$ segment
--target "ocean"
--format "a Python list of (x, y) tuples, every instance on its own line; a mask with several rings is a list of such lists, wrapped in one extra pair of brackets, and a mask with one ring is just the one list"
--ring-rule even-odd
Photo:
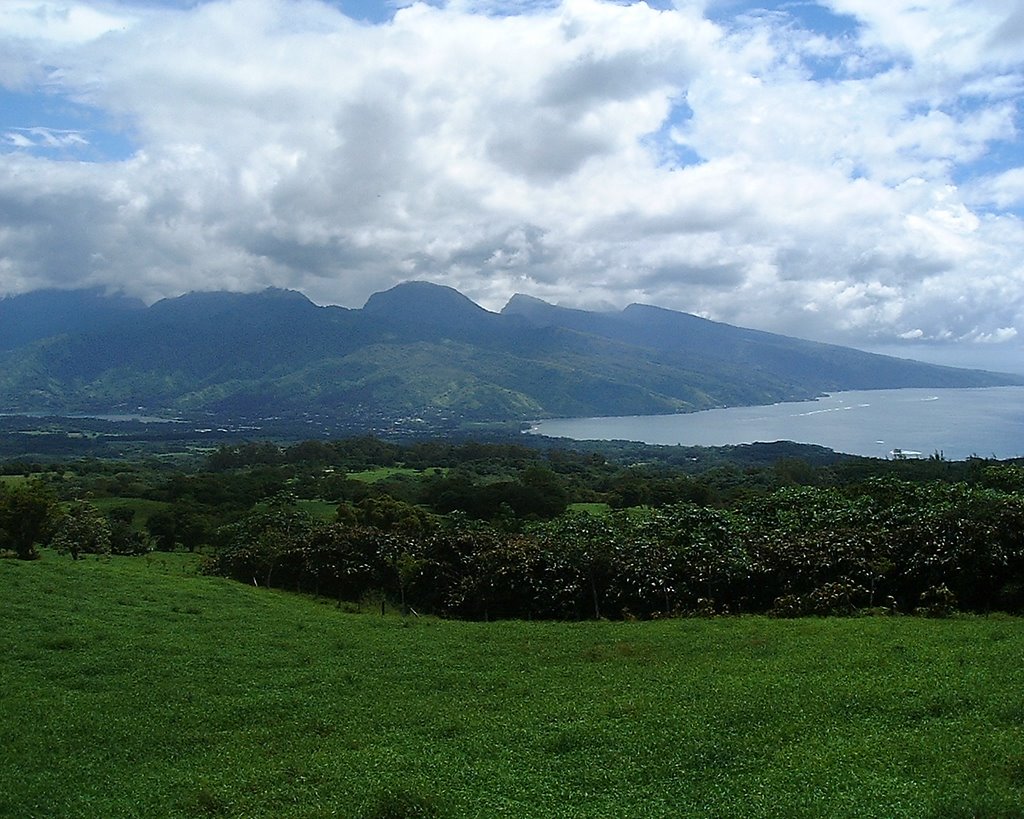
[(685, 414), (591, 418), (548, 419), (534, 423), (529, 432), (579, 440), (628, 440), (654, 444), (716, 446), (756, 442), (789, 441), (821, 445), (845, 453), (883, 458), (900, 454), (910, 457), (926, 457), (938, 453), (952, 461), (974, 456), (1004, 459), (1024, 456), (1024, 386), (968, 389), (905, 389), (838, 392), (816, 400), (762, 406), (725, 408)]

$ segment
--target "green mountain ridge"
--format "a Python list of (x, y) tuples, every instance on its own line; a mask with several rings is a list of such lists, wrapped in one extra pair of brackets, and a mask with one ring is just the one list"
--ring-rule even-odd
[[(54, 333), (53, 321), (31, 324), (45, 310), (19, 311), (19, 297), (0, 301), (10, 318), (6, 336), (15, 345), (0, 353), (0, 411), (111, 412), (144, 408), (149, 412), (255, 415), (310, 412), (352, 421), (421, 416), (461, 420), (526, 420), (540, 417), (673, 413), (728, 405), (759, 404), (808, 398), (836, 390), (911, 387), (977, 387), (1024, 383), (1019, 376), (931, 365), (736, 327), (656, 307), (633, 304), (619, 312), (597, 313), (557, 307), (527, 296), (515, 295), (499, 314), (484, 309), (450, 287), (410, 281), (370, 297), (363, 309), (317, 306), (299, 292), (271, 289), (256, 293), (193, 293), (134, 309), (122, 299), (105, 309), (95, 292), (81, 294), (91, 306), (68, 332)], [(59, 294), (66, 313), (73, 295)]]

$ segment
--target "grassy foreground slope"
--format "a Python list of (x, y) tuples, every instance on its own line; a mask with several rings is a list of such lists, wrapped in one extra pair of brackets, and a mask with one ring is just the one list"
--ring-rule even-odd
[(92, 817), (203, 816), (288, 817), (646, 817), (727, 816), (1024, 817), (1024, 622), (1017, 619), (812, 619), (784, 621), (750, 618), (622, 623), (467, 623), (343, 613), (327, 603), (200, 576), (183, 556), (72, 561), (47, 553), (38, 562), (0, 561), (0, 816)]

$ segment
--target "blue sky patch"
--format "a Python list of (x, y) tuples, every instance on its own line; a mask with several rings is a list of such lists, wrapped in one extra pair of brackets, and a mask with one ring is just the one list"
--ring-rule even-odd
[(726, 27), (737, 18), (784, 14), (791, 18), (800, 27), (832, 38), (845, 37), (856, 37), (859, 27), (857, 20), (853, 16), (838, 14), (818, 3), (807, 0), (803, 2), (779, 2), (773, 3), (754, 0), (723, 0), (723, 2), (713, 3), (707, 12), (707, 18)]
[(0, 88), (0, 152), (7, 153), (20, 151), (59, 160), (88, 161), (96, 162), (125, 160), (135, 152), (136, 146), (127, 131), (114, 126), (103, 111), (81, 104), (61, 95), (41, 93), (23, 93)]
[(645, 137), (644, 144), (658, 155), (659, 163), (672, 168), (679, 168), (703, 163), (704, 158), (689, 145), (681, 144), (674, 138), (672, 132), (694, 117), (694, 111), (684, 99), (674, 104), (671, 112), (662, 124), (661, 128)]
[(843, 37), (855, 38), (859, 30), (859, 24), (853, 16), (837, 14), (828, 8), (817, 3), (809, 2), (792, 2), (780, 4), (778, 8), (789, 14), (801, 27), (814, 32), (825, 35), (833, 39)]
[(394, 4), (382, 2), (378, 0), (332, 0), (331, 4), (338, 8), (347, 16), (354, 19), (377, 24), (388, 22), (393, 18), (396, 8)]

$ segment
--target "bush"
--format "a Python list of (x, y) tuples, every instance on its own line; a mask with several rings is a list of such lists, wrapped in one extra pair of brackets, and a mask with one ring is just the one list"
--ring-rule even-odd
[(919, 607), (915, 609), (915, 614), (930, 617), (948, 617), (957, 612), (957, 603), (955, 594), (944, 584), (927, 588), (921, 595)]
[(805, 605), (804, 601), (799, 595), (787, 594), (776, 598), (768, 612), (769, 616), (781, 618), (794, 618), (804, 616), (805, 612)]
[(810, 614), (821, 616), (852, 616), (858, 612), (858, 603), (866, 598), (867, 592), (863, 587), (848, 581), (827, 582), (813, 591), (808, 597), (808, 609)]
[(806, 595), (787, 594), (776, 598), (768, 613), (775, 617), (798, 617), (810, 615), (819, 616), (853, 616), (860, 612), (858, 603), (867, 598), (867, 591), (862, 587), (849, 581), (835, 581), (825, 583)]

